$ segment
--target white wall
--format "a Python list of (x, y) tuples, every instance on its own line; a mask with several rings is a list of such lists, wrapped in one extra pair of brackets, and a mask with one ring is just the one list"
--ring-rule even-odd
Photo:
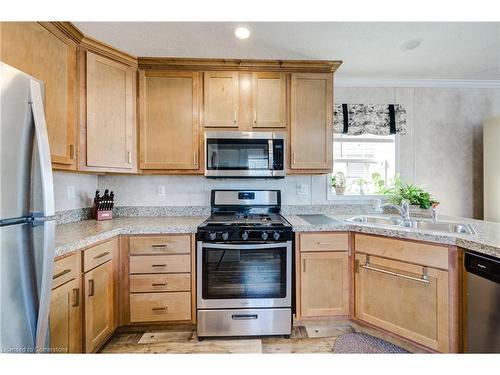
[[(489, 118), (500, 114), (500, 89), (396, 87), (335, 87), (335, 99), (336, 103), (399, 103), (406, 106), (408, 119), (408, 134), (400, 137), (400, 152), (399, 168), (403, 181), (426, 186), (441, 202), (440, 213), (468, 217), (482, 218), (482, 123)], [(212, 180), (199, 176), (127, 176), (111, 175), (98, 177), (99, 189), (109, 188), (115, 191), (117, 205), (157, 206), (209, 205), (209, 190), (216, 188), (258, 188), (281, 189), (283, 193), (283, 204), (328, 204), (326, 176), (289, 176), (282, 180)], [(73, 183), (80, 187), (77, 200), (68, 200), (64, 186), (55, 188), (62, 192), (62, 198), (56, 194), (56, 207), (90, 206), (95, 187), (96, 176), (70, 174), (59, 178), (64, 184)], [(308, 191), (304, 195), (296, 193), (300, 184), (307, 185)], [(157, 185), (165, 185), (165, 196), (158, 196)]]
[[(92, 206), (93, 199), (98, 183), (98, 179), (97, 175), (66, 172), (54, 172), (54, 183), (55, 205), (56, 211), (60, 211), (83, 208)], [(74, 188), (74, 197), (68, 197), (68, 187)]]

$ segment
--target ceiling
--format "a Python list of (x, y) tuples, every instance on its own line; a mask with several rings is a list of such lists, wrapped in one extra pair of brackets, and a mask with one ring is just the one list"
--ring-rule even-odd
[[(422, 22), (417, 23), (361, 22), (245, 22), (241, 23), (227, 22), (73, 22), (83, 33), (136, 56), (149, 57), (198, 57), (266, 59), (311, 59), (342, 60), (343, 64), (336, 75), (343, 78), (404, 79), (500, 80), (500, 23), (476, 23), (468, 22), (456, 23), (442, 22), (438, 23)], [(236, 26), (247, 26), (252, 33), (247, 40), (238, 40), (233, 33)], [(411, 46), (419, 43), (419, 47), (405, 50), (404, 45)]]

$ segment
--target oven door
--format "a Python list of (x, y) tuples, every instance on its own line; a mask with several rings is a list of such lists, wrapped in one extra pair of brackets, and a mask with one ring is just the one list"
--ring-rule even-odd
[(206, 137), (205, 143), (206, 161), (205, 175), (208, 177), (280, 177), (284, 174), (284, 170), (274, 170), (275, 165), (273, 152), (274, 148), (273, 143), (273, 133), (249, 133), (227, 134), (223, 135), (216, 133)]
[(228, 244), (204, 243), (200, 241), (197, 246), (197, 309), (276, 307), (291, 307), (291, 294), (292, 248), (291, 241), (278, 243), (260, 243)]

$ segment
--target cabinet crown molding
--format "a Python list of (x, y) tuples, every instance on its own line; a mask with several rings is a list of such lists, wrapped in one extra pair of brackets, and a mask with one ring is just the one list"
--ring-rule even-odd
[(236, 71), (297, 72), (320, 73), (334, 73), (342, 63), (342, 61), (324, 60), (271, 60), (249, 59), (234, 59), (212, 58), (179, 58), (157, 57), (138, 57), (138, 67), (145, 70), (152, 69), (192, 70), (225, 71), (229, 70)]

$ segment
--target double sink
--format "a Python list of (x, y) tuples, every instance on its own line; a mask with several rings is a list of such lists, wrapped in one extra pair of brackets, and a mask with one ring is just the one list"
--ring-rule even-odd
[(473, 227), (469, 224), (441, 221), (435, 222), (423, 219), (404, 219), (397, 217), (380, 217), (363, 215), (353, 217), (346, 220), (351, 222), (360, 223), (372, 224), (389, 227), (402, 227), (414, 229), (427, 230), (449, 233), (464, 234), (472, 235), (476, 233)]

